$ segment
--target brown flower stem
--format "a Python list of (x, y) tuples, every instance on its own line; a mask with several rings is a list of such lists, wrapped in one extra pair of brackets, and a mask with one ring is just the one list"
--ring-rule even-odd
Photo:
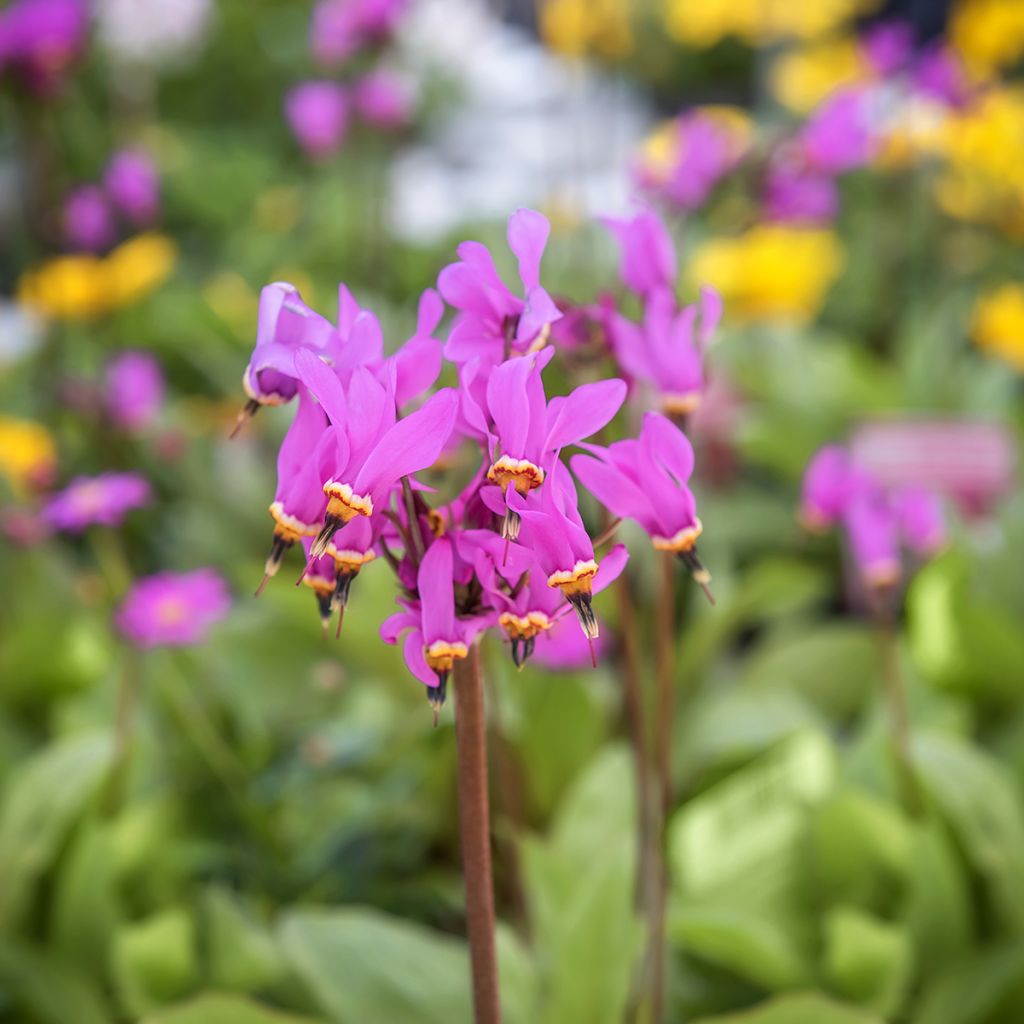
[(654, 849), (653, 860), (656, 866), (656, 893), (650, 919), (651, 999), (651, 1024), (661, 1024), (664, 1018), (665, 990), (665, 938), (668, 892), (668, 878), (665, 847), (667, 822), (672, 802), (672, 779), (671, 752), (674, 685), (676, 670), (676, 563), (673, 555), (666, 552), (661, 555), (661, 579), (656, 614), (656, 700), (655, 759), (658, 782), (658, 807), (651, 843)]
[(137, 653), (133, 650), (127, 650), (118, 686), (114, 725), (114, 742), (110, 765), (102, 791), (100, 806), (101, 814), (107, 818), (114, 818), (122, 806), (133, 744), (135, 715), (139, 697), (141, 668)]
[(475, 1024), (500, 1024), (501, 1018), (495, 938), (495, 915), (491, 857), (485, 710), (479, 643), (471, 646), (468, 658), (456, 661), (453, 670), (456, 710), (455, 718), (458, 768), (457, 772), (459, 816), (465, 887), (467, 930), (469, 939)]
[(875, 610), (875, 630), (879, 651), (882, 680), (887, 708), (889, 743), (901, 799), (905, 812), (912, 818), (920, 817), (923, 811), (922, 787), (913, 762), (910, 746), (910, 721), (905, 682), (901, 671), (899, 659), (898, 637), (892, 615), (884, 610)]

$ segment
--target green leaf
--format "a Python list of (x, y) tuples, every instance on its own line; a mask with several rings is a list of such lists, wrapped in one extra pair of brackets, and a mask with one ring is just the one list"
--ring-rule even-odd
[(297, 910), (285, 916), (279, 934), (283, 952), (296, 973), (305, 982), (318, 1006), (337, 1024), (360, 1024), (371, 1021), (401, 1021), (406, 1024), (443, 1024), (472, 1019), (468, 954), (464, 942), (367, 908)]
[(0, 928), (13, 926), (31, 899), (35, 882), (51, 863), (72, 824), (91, 795), (109, 760), (110, 744), (107, 735), (88, 735), (59, 741), (27, 760), (9, 782), (0, 816)]
[(549, 837), (525, 840), (522, 863), (537, 962), (543, 968), (539, 984), (543, 1006), (535, 1020), (546, 1022), (587, 1021), (591, 1024), (620, 1021), (628, 995), (635, 953), (639, 950), (642, 930), (633, 908), (636, 827), (632, 763), (626, 750), (616, 745), (605, 750), (565, 795)]
[(912, 972), (912, 951), (906, 930), (901, 926), (884, 922), (854, 907), (836, 907), (825, 919), (825, 973), (840, 994), (886, 1015), (895, 1013), (903, 1001)]
[(139, 1024), (320, 1024), (315, 1020), (306, 1016), (301, 1017), (275, 1009), (269, 1008), (237, 995), (211, 993), (200, 995), (183, 1003), (157, 1011), (142, 1018)]
[(194, 984), (198, 974), (192, 918), (185, 908), (168, 908), (139, 922), (123, 927), (115, 937), (113, 959), (114, 976), (122, 1003), (133, 1014), (140, 1015), (185, 994)]
[(957, 738), (931, 733), (915, 737), (913, 748), (915, 761), (932, 798), (948, 820), (963, 846), (971, 863), (986, 881), (992, 909), (1007, 929), (1017, 932), (1024, 930), (1024, 888), (1020, 885), (1024, 874), (1024, 820), (1019, 795), (1012, 780), (995, 760), (982, 751)]
[[(0, 990), (21, 1012), (42, 1024), (113, 1024), (114, 1019), (97, 986), (88, 972), (47, 953), (33, 950), (6, 938), (0, 945)], [(23, 1020), (24, 1016), (10, 1019)]]
[(913, 1024), (1019, 1024), (1020, 1008), (1024, 1003), (1024, 942), (982, 950), (965, 961), (953, 965), (929, 986), (920, 1000), (919, 1009), (912, 1019)]
[(706, 906), (673, 909), (669, 926), (670, 937), (686, 953), (720, 966), (764, 989), (775, 991), (798, 988), (811, 983), (810, 971), (801, 951), (795, 947), (789, 934), (773, 918), (754, 914), (742, 908)]
[(818, 994), (807, 993), (781, 996), (766, 1002), (751, 1010), (720, 1016), (702, 1018), (692, 1024), (885, 1024), (882, 1018), (870, 1012), (850, 1007)]
[(247, 914), (234, 896), (224, 888), (212, 887), (205, 893), (203, 922), (205, 926), (205, 945), (209, 980), (215, 987), (244, 992), (266, 988), (282, 976), (283, 968), (278, 949), (270, 933)]

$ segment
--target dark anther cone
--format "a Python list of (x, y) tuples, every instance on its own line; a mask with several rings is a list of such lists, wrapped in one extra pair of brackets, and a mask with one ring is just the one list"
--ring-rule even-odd
[(689, 550), (679, 553), (679, 558), (696, 583), (701, 587), (711, 604), (715, 605), (715, 599), (710, 589), (711, 575), (701, 561), (695, 544)]
[(260, 409), (260, 403), (253, 399), (249, 399), (238, 415), (236, 422), (229, 435), (229, 439), (234, 439), (246, 422), (252, 418)]
[(426, 687), (426, 695), (429, 703), (433, 711), (433, 723), (436, 728), (439, 713), (445, 704), (447, 691), (447, 684), (449, 673), (447, 670), (437, 671), (438, 685), (435, 687)]
[(327, 514), (324, 525), (311, 545), (310, 554), (310, 560), (320, 557), (324, 554), (334, 535), (345, 523), (340, 517)]
[(588, 640), (596, 639), (599, 635), (599, 627), (593, 611), (591, 594), (582, 592), (567, 596), (575, 611), (581, 627)]
[(501, 538), (513, 541), (517, 541), (519, 535), (521, 526), (521, 517), (518, 512), (511, 509), (507, 509), (501, 527)]
[(294, 541), (288, 540), (275, 533), (273, 538), (271, 550), (265, 563), (265, 575), (255, 593), (257, 597), (261, 594), (269, 579), (275, 576), (279, 570), (286, 552), (293, 546)]
[(316, 597), (325, 637), (328, 632), (333, 613), (332, 600), (332, 592), (317, 593)]

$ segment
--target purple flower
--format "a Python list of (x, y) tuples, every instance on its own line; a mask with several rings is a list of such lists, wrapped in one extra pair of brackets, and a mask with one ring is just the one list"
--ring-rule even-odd
[(914, 46), (914, 34), (912, 25), (906, 22), (895, 20), (878, 22), (866, 30), (861, 39), (861, 47), (867, 61), (879, 76), (888, 77), (899, 71), (906, 66), (912, 54)]
[(515, 354), (537, 351), (547, 344), (552, 323), (561, 318), (561, 313), (547, 292), (540, 284), (540, 264), (550, 230), (547, 218), (534, 211), (520, 208), (508, 220), (508, 243), (518, 260), (524, 298), (512, 293), (497, 274), (490, 252), (479, 242), (467, 241), (458, 246), (459, 261), (444, 268), (438, 277), (438, 288), (445, 301), (459, 312), (445, 347), (445, 357), (461, 365), (475, 358), (490, 367)]
[(337, 83), (329, 81), (309, 81), (296, 86), (287, 95), (285, 101), (285, 113), (291, 130), (307, 155), (313, 160), (323, 160), (335, 154), (343, 144), (348, 130), (350, 101), (347, 91)]
[(156, 419), (164, 399), (164, 378), (158, 361), (150, 354), (139, 351), (127, 351), (113, 359), (107, 366), (104, 399), (106, 408), (112, 420), (121, 427), (131, 431), (137, 431), (146, 427)]
[(182, 574), (164, 572), (138, 580), (128, 593), (116, 614), (116, 624), (121, 633), (137, 647), (188, 646), (201, 643), (205, 640), (208, 629), (227, 615), (231, 602), (225, 581), (212, 569), (205, 568)]
[(855, 473), (846, 449), (838, 445), (829, 445), (819, 450), (809, 462), (804, 474), (799, 518), (801, 523), (806, 529), (817, 532), (833, 526), (840, 518), (852, 495), (863, 486), (863, 476)]
[(901, 575), (901, 563), (899, 549), (898, 523), (892, 509), (879, 489), (871, 487), (856, 492), (843, 511), (843, 524), (853, 558), (862, 579), (872, 588), (888, 588), (898, 583)]
[(411, 120), (414, 104), (414, 94), (408, 83), (402, 76), (383, 69), (377, 69), (359, 79), (355, 84), (353, 92), (353, 101), (357, 114), (365, 121), (379, 128), (386, 129), (400, 128)]
[(947, 527), (941, 501), (933, 491), (918, 485), (909, 485), (896, 491), (891, 498), (899, 525), (901, 535), (906, 546), (916, 553), (927, 556), (933, 555), (945, 545), (948, 539)]
[(700, 561), (696, 545), (703, 528), (696, 514), (696, 501), (688, 485), (694, 466), (693, 447), (680, 429), (660, 413), (645, 413), (639, 438), (616, 442), (606, 448), (583, 444), (591, 454), (574, 456), (570, 462), (573, 471), (585, 487), (616, 516), (633, 520), (647, 532), (655, 549), (676, 554), (704, 589), (712, 578)]
[(160, 185), (159, 176), (155, 163), (148, 154), (137, 150), (124, 150), (115, 154), (108, 165), (104, 177), (104, 187), (111, 201), (119, 212), (134, 225), (140, 227), (152, 223), (159, 213), (160, 199)]
[(85, 0), (15, 0), (0, 12), (0, 71), (10, 68), (18, 74), (29, 88), (43, 95), (51, 94), (59, 88), (67, 71), (79, 56), (87, 37), (89, 12)]
[(674, 244), (665, 224), (656, 214), (649, 210), (644, 210), (630, 219), (603, 218), (602, 222), (614, 235), (619, 245), (621, 255), (620, 276), (624, 284), (638, 295), (644, 296), (661, 289), (674, 289), (678, 271)]
[(118, 526), (128, 511), (145, 505), (150, 501), (151, 489), (146, 479), (131, 473), (105, 473), (94, 477), (81, 476), (72, 480), (68, 486), (49, 501), (43, 512), (44, 519), (52, 528), (78, 533), (90, 525)]
[(827, 224), (834, 220), (839, 208), (838, 190), (835, 182), (831, 177), (793, 164), (783, 163), (770, 167), (765, 184), (764, 209), (766, 219), (786, 223), (809, 224)]
[(914, 75), (914, 84), (917, 91), (923, 95), (944, 105), (954, 108), (963, 107), (970, 99), (972, 91), (966, 71), (956, 54), (947, 47), (933, 46), (922, 54), (918, 60)]
[(870, 93), (866, 89), (850, 88), (835, 92), (819, 106), (804, 127), (800, 139), (802, 153), (809, 166), (819, 172), (837, 174), (863, 166), (871, 160), (877, 150), (879, 142), (878, 132), (874, 124)]
[(310, 35), (310, 45), (315, 59), (324, 66), (333, 67), (341, 64), (360, 49), (368, 44), (386, 41), (393, 31), (408, 5), (408, 0), (320, 0), (313, 12)]
[(74, 190), (66, 199), (63, 214), (63, 224), (65, 241), (70, 250), (95, 252), (106, 248), (114, 241), (115, 229), (111, 210), (102, 190), (98, 186), (84, 185)]
[(706, 286), (700, 289), (699, 301), (695, 304), (678, 308), (673, 293), (665, 289), (653, 292), (646, 298), (644, 322), (640, 326), (617, 314), (612, 320), (611, 341), (617, 361), (626, 374), (653, 387), (659, 395), (663, 409), (673, 415), (685, 415), (694, 411), (700, 403), (705, 386), (704, 357), (721, 317), (723, 301), (714, 289)]

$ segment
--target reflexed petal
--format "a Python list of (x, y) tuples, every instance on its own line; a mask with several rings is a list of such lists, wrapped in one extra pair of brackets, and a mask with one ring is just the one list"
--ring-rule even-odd
[(429, 335), (411, 338), (393, 357), (396, 370), (396, 403), (400, 407), (424, 392), (432, 386), (440, 373), (442, 360), (441, 343)]
[(663, 465), (676, 479), (680, 484), (685, 484), (693, 473), (694, 465), (694, 454), (692, 445), (682, 430), (663, 415), (655, 412), (649, 412), (644, 416), (641, 437), (642, 442), (646, 444), (652, 458)]
[(427, 645), (438, 640), (456, 640), (453, 573), (453, 555), (451, 543), (445, 538), (439, 538), (427, 550), (419, 567), (417, 583), (421, 607), (422, 626), (424, 641)]
[(540, 264), (550, 232), (550, 223), (541, 213), (521, 207), (509, 218), (507, 235), (510, 248), (518, 259), (520, 277), (527, 291), (538, 287)]
[(618, 544), (611, 549), (600, 559), (599, 568), (593, 583), (593, 593), (600, 593), (614, 582), (621, 574), (625, 568), (629, 558), (629, 552), (624, 544)]
[(600, 430), (615, 416), (625, 399), (628, 388), (622, 380), (614, 378), (581, 385), (567, 396), (552, 399), (548, 411), (548, 434), (544, 446), (545, 451), (556, 450), (586, 438)]
[(423, 650), (424, 644), (422, 635), (419, 630), (414, 630), (407, 635), (403, 647), (403, 656), (407, 666), (415, 678), (425, 685), (432, 688), (437, 687), (439, 683), (437, 675), (430, 669), (425, 660)]
[(300, 380), (318, 400), (332, 422), (337, 425), (344, 425), (348, 418), (348, 403), (341, 383), (334, 371), (329, 367), (313, 352), (307, 349), (300, 349), (295, 353), (294, 360), (295, 369)]
[(525, 446), (530, 424), (529, 397), (527, 393), (527, 380), (533, 369), (532, 360), (520, 357), (513, 357), (495, 368), (490, 375), (487, 386), (487, 403), (501, 447), (501, 452), (520, 459), (525, 456)]

